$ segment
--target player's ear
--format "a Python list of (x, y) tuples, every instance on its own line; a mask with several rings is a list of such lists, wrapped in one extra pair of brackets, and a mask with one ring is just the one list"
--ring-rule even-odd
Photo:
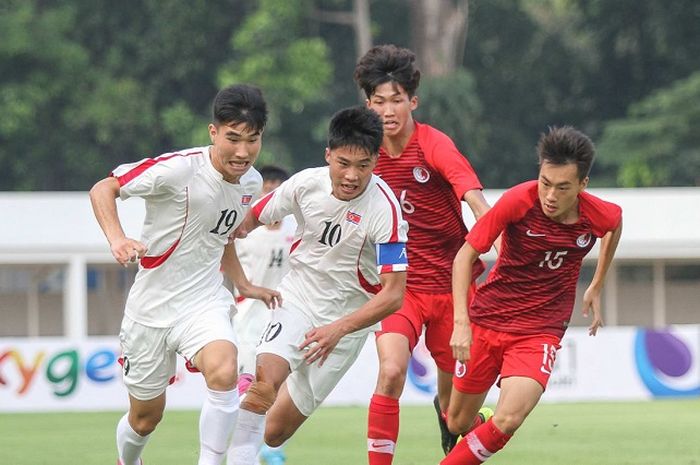
[(417, 109), (419, 102), (418, 96), (416, 94), (409, 99), (409, 107), (411, 111), (413, 111)]
[(583, 191), (587, 186), (589, 182), (589, 177), (587, 176), (582, 180), (580, 182), (580, 190)]
[(325, 152), (325, 159), (328, 164), (330, 164), (330, 162), (331, 152), (329, 147), (326, 147)]
[(211, 122), (208, 126), (208, 130), (211, 143), (213, 144), (217, 133), (217, 127), (212, 123)]

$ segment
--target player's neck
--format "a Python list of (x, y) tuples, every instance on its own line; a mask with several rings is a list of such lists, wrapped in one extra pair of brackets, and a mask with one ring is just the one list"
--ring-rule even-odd
[(415, 123), (412, 119), (402, 130), (401, 132), (393, 136), (384, 136), (382, 143), (382, 147), (389, 157), (394, 158), (399, 158), (411, 139), (415, 130)]
[(275, 222), (267, 225), (265, 225), (266, 229), (273, 231), (278, 230), (281, 228), (281, 222)]

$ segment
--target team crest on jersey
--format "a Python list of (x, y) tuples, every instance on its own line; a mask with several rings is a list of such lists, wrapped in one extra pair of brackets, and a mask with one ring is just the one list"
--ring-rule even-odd
[(581, 248), (588, 246), (591, 241), (591, 235), (590, 233), (586, 233), (579, 236), (578, 237), (576, 241), (577, 246)]
[(457, 360), (455, 363), (455, 368), (454, 373), (456, 377), (461, 378), (465, 376), (467, 372), (467, 368), (466, 364)]
[(360, 223), (362, 217), (358, 214), (351, 211), (348, 211), (346, 215), (346, 219), (347, 221), (357, 225)]
[(417, 182), (421, 183), (425, 183), (429, 181), (430, 177), (430, 174), (428, 170), (423, 167), (414, 167), (413, 170), (413, 175)]
[(241, 204), (244, 206), (248, 206), (251, 202), (253, 196), (250, 194), (243, 194), (241, 198)]

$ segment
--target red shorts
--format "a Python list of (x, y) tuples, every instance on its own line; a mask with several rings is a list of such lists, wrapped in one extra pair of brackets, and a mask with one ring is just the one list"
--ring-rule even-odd
[(500, 379), (514, 376), (520, 376), (534, 379), (545, 389), (555, 362), (556, 352), (560, 347), (560, 337), (552, 334), (541, 333), (524, 335), (492, 330), (472, 323), (472, 344), (470, 350), (470, 360), (465, 364), (457, 362), (453, 379), (453, 386), (460, 392), (472, 394), (487, 392), (500, 375)]
[[(406, 336), (409, 341), (409, 347), (412, 352), (422, 333), (423, 326), (425, 326), (425, 344), (439, 368), (444, 371), (451, 373), (455, 366), (455, 360), (452, 355), (452, 350), (449, 344), (453, 329), (453, 301), (451, 293), (437, 294), (421, 293), (406, 289), (403, 305), (401, 308), (381, 322), (382, 329), (376, 333), (377, 338), (386, 333), (397, 333)], [(469, 299), (473, 296), (474, 285), (469, 288)]]

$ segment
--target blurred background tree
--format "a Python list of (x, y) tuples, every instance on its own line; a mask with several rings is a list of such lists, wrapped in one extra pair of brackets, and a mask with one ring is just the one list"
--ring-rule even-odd
[(351, 78), (355, 62), (371, 44), (393, 43), (416, 50), (423, 73), (416, 117), (446, 131), (473, 163), (486, 187), (505, 187), (532, 177), (537, 172), (533, 145), (548, 125), (572, 124), (589, 133), (600, 146), (600, 157), (594, 168), (594, 186), (698, 185), (700, 181), (698, 99), (700, 92), (700, 4), (693, 0), (662, 2), (649, 0), (211, 0), (206, 2), (74, 0), (68, 4), (35, 0), (3, 0), (0, 11), (0, 190), (85, 190), (117, 164), (208, 142), (206, 131), (212, 98), (220, 87), (235, 82), (250, 82), (262, 87), (270, 106), (270, 124), (266, 131), (261, 162), (276, 162), (294, 170), (322, 163), (327, 121), (338, 108), (363, 102)]

